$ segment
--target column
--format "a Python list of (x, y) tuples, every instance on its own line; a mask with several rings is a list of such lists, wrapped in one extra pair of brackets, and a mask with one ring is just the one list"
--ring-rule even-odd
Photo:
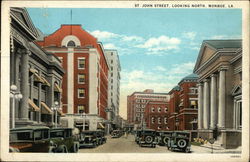
[[(14, 68), (15, 68), (14, 76), (15, 74), (14, 79), (15, 79), (14, 84), (18, 87), (18, 91), (20, 91), (19, 75), (19, 68), (21, 57), (21, 53), (17, 52), (15, 54), (15, 64)], [(19, 110), (20, 112), (19, 106), (19, 102), (15, 102), (15, 117), (16, 119), (19, 118), (20, 115), (18, 114), (20, 114)]]
[(204, 91), (203, 95), (204, 93), (203, 99), (204, 97), (204, 112), (203, 110), (204, 118), (204, 129), (208, 129), (209, 127), (210, 112), (209, 105), (210, 107), (209, 103), (210, 105), (209, 90), (209, 86), (208, 79), (205, 79), (204, 82)]
[(216, 127), (218, 114), (217, 111), (217, 107), (216, 100), (217, 96), (216, 91), (217, 93), (217, 88), (216, 84), (217, 86), (216, 79), (216, 74), (212, 74), (211, 77), (211, 102), (210, 101), (211, 105), (210, 121), (210, 128), (213, 129)]
[(198, 85), (198, 129), (203, 129), (203, 85), (204, 84), (200, 83)]
[(30, 51), (26, 49), (22, 49), (21, 52), (22, 55), (21, 60), (21, 83), (20, 88), (21, 86), (21, 92), (23, 96), (23, 98), (21, 100), (20, 118), (22, 120), (28, 120), (28, 112), (29, 108), (28, 104), (29, 94), (29, 87), (28, 83), (29, 75), (28, 62), (29, 64), (29, 57)]
[(226, 68), (221, 68), (219, 72), (219, 108), (218, 113), (219, 111), (218, 120), (218, 127), (221, 128), (225, 128), (225, 108), (226, 104), (225, 106), (226, 97), (225, 94), (226, 96), (225, 88), (226, 90)]

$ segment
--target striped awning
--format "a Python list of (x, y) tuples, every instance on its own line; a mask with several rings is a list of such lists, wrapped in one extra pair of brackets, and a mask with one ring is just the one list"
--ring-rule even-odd
[(54, 112), (43, 102), (41, 102), (41, 105), (43, 109), (42, 109), (41, 113), (44, 114), (51, 114)]
[(28, 103), (31, 110), (36, 111), (40, 111), (40, 108), (30, 99), (28, 99)]
[(62, 90), (56, 82), (54, 85), (54, 91), (61, 93), (62, 93)]

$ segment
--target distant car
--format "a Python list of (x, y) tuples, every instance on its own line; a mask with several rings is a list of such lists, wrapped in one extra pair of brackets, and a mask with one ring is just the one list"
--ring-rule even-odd
[(102, 130), (97, 130), (99, 131), (95, 131), (97, 132), (98, 144), (98, 145), (102, 145), (102, 144), (106, 143), (107, 139), (105, 136), (105, 132)]
[(97, 137), (97, 132), (95, 131), (82, 131), (84, 132), (80, 132), (79, 143), (80, 143), (80, 147), (96, 147), (98, 145), (99, 141)]
[(51, 142), (49, 134), (49, 130), (51, 130), (47, 127), (22, 127), (18, 128), (15, 128), (10, 130), (9, 148), (9, 152), (45, 152), (50, 153), (55, 152), (55, 148), (56, 148), (53, 142)]
[(53, 144), (56, 145), (55, 152), (60, 153), (64, 153), (71, 152), (75, 153), (78, 152), (79, 148), (79, 143), (77, 139), (72, 134), (72, 128), (51, 128), (50, 133), (50, 137)]
[(188, 132), (183, 132), (179, 131), (177, 132), (173, 132), (171, 135), (171, 137), (169, 141), (168, 142), (168, 146), (166, 147), (172, 151), (177, 150), (187, 152), (187, 153), (190, 152), (190, 146), (191, 148), (190, 139), (190, 133)]
[(145, 129), (141, 130), (139, 138), (139, 142), (138, 143), (140, 147), (145, 146), (156, 147), (156, 146), (158, 142), (158, 138), (156, 134), (156, 131), (151, 129)]
[(158, 144), (162, 146), (167, 146), (168, 145), (168, 141), (171, 139), (172, 131), (160, 131), (159, 134), (158, 138), (159, 136), (159, 143)]
[(118, 138), (122, 136), (123, 134), (121, 130), (113, 130), (111, 133), (111, 137), (114, 138)]

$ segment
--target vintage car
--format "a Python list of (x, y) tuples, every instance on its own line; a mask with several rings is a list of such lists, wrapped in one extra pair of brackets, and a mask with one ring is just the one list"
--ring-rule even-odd
[(105, 136), (105, 132), (102, 130), (98, 130), (97, 132), (96, 130), (98, 141), (98, 145), (102, 145), (102, 144), (106, 143), (107, 139)]
[(53, 142), (51, 142), (49, 133), (50, 129), (47, 127), (22, 127), (18, 128), (15, 128), (10, 130), (9, 148), (9, 152), (54, 152), (56, 147)]
[(52, 143), (56, 146), (55, 151), (57, 153), (64, 153), (71, 152), (75, 153), (78, 152), (79, 148), (79, 143), (77, 138), (72, 135), (72, 128), (51, 128), (50, 133), (50, 138)]
[(79, 144), (80, 142), (80, 147), (94, 147), (98, 146), (99, 142), (99, 139), (97, 137), (97, 132), (95, 131), (82, 131), (81, 133), (80, 131)]
[(190, 139), (190, 134), (189, 132), (175, 131), (177, 132), (172, 132), (170, 140), (169, 139), (168, 144), (167, 146), (169, 150), (173, 151), (175, 150), (187, 152), (187, 153), (190, 152), (190, 146), (191, 148)]
[(118, 138), (122, 136), (123, 134), (121, 130), (113, 130), (111, 133), (111, 137), (114, 138)]
[(158, 135), (159, 140), (158, 144), (162, 146), (167, 146), (168, 145), (168, 141), (170, 140), (172, 133), (171, 131), (159, 131), (159, 137)]
[(145, 146), (156, 147), (156, 146), (158, 142), (158, 138), (155, 130), (149, 129), (144, 129), (142, 130), (141, 131), (139, 136), (139, 140), (138, 143), (140, 147)]

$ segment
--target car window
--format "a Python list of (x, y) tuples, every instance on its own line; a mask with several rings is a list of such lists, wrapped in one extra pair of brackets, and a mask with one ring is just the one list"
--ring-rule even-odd
[(32, 133), (30, 132), (14, 132), (10, 134), (10, 141), (26, 140), (28, 141), (29, 140), (33, 140), (32, 135)]
[(41, 140), (42, 138), (42, 131), (40, 130), (36, 131), (34, 131), (34, 140)]
[(49, 137), (49, 131), (47, 130), (43, 130), (43, 137), (44, 139), (48, 139)]
[(64, 137), (64, 131), (54, 131), (50, 133), (50, 137), (54, 138), (57, 137)]

